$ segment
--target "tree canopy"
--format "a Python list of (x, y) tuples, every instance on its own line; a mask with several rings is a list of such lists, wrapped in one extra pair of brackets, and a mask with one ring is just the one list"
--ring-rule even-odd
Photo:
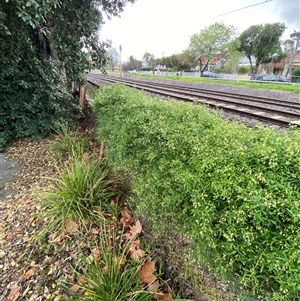
[(122, 11), (127, 2), (134, 3), (136, 0), (13, 0), (6, 0), (1, 2), (0, 7), (2, 13), (0, 16), (0, 28), (4, 28), (9, 42), (15, 39), (11, 28), (14, 24), (18, 24), (29, 27), (31, 31), (31, 41), (36, 48), (37, 54), (39, 59), (47, 59), (51, 58), (62, 62), (68, 78), (73, 79), (80, 79), (79, 76), (89, 65), (89, 57), (100, 66), (103, 66), (105, 55), (105, 47), (108, 43), (99, 43), (98, 38), (98, 31), (104, 23), (104, 14), (109, 17), (119, 15)]
[(292, 53), (294, 51), (295, 41), (292, 39), (285, 39), (287, 40), (283, 41), (282, 45), (285, 53), (288, 54)]
[(195, 60), (193, 55), (188, 50), (184, 50), (184, 51), (178, 54), (174, 54), (170, 56), (163, 57), (159, 59), (159, 64), (160, 64), (167, 67), (165, 68), (171, 69), (175, 71), (189, 71), (197, 65), (197, 61)]
[(119, 69), (120, 61), (120, 54), (116, 48), (112, 47), (113, 48), (108, 49), (108, 58), (106, 66), (108, 69), (109, 67), (111, 71), (114, 71), (115, 69)]
[(236, 29), (232, 26), (226, 26), (221, 22), (217, 22), (207, 27), (206, 27), (198, 33), (193, 34), (190, 38), (188, 49), (194, 57), (194, 59), (199, 61), (200, 69), (200, 74), (202, 75), (209, 62), (221, 54), (222, 53), (227, 52), (233, 47), (230, 47), (231, 43), (236, 40)]
[(128, 62), (125, 64), (124, 65), (124, 69), (131, 70), (141, 70), (142, 66), (142, 61), (137, 59), (136, 59), (131, 55), (129, 58)]
[(110, 42), (98, 42), (98, 30), (104, 22), (104, 16), (109, 17), (119, 15), (127, 3), (134, 3), (136, 0), (1, 0), (0, 5), (0, 71), (1, 79), (0, 86), (1, 90), (0, 113), (0, 150), (12, 137), (37, 136), (46, 136), (53, 127), (55, 122), (61, 119), (72, 122), (73, 118), (79, 117), (77, 104), (71, 101), (71, 92), (70, 85), (71, 81), (84, 82), (84, 71), (90, 67), (90, 61), (100, 67), (104, 65), (107, 58), (106, 53), (106, 47)]
[[(282, 52), (280, 39), (286, 28), (284, 23), (271, 23), (256, 25), (251, 26), (242, 33), (239, 38), (241, 42), (239, 49), (240, 51), (244, 51), (250, 62), (252, 72), (257, 73), (259, 65), (271, 62), (275, 54), (276, 56), (282, 56)], [(252, 60), (252, 57), (255, 57), (255, 70), (254, 68)]]
[(154, 69), (155, 66), (157, 61), (154, 55), (155, 54), (148, 53), (150, 52), (145, 52), (143, 56), (142, 55), (142, 60), (146, 63), (148, 68)]

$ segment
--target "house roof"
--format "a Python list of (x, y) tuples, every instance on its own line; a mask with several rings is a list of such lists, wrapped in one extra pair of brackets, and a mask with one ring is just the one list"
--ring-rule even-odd
[[(280, 62), (274, 63), (270, 63), (266, 65), (271, 65), (274, 67), (272, 68), (284, 69), (287, 64), (289, 64), (291, 59), (292, 59), (293, 55), (293, 53), (291, 53), (286, 56), (288, 57), (283, 58)], [(297, 50), (293, 63), (292, 68), (296, 68), (300, 66), (300, 50)]]
[[(217, 65), (221, 60), (222, 62), (222, 59), (228, 54), (221, 55), (220, 53), (220, 55), (209, 61), (209, 65)], [(207, 62), (206, 60), (202, 60), (202, 64), (206, 64)], [(197, 59), (200, 60), (200, 57)]]
[[(300, 49), (298, 50), (297, 51), (295, 57), (300, 57)], [(290, 53), (287, 57), (287, 59), (288, 59), (292, 58), (293, 54), (294, 53)]]

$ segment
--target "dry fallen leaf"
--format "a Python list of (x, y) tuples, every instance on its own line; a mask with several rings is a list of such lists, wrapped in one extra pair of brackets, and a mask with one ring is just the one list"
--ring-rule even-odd
[(95, 248), (91, 250), (91, 254), (86, 258), (88, 259), (86, 259), (89, 264), (92, 264), (90, 263), (95, 262), (99, 260), (100, 250), (96, 248)]
[(101, 142), (100, 147), (99, 158), (102, 159), (104, 158), (105, 150), (105, 146), (104, 142)]
[(169, 286), (166, 284), (163, 290), (161, 291), (163, 292), (158, 292), (154, 294), (154, 298), (156, 298), (158, 300), (171, 300), (173, 299), (173, 295), (171, 290)]
[(130, 226), (130, 231), (124, 234), (124, 236), (126, 239), (130, 239), (136, 236), (142, 232), (142, 226), (140, 221), (138, 219), (135, 224), (132, 226)]
[(100, 229), (98, 228), (93, 228), (90, 230), (90, 234), (96, 235), (100, 233)]
[(151, 261), (147, 261), (149, 262), (145, 262), (138, 273), (139, 278), (140, 276), (141, 281), (147, 284), (149, 284), (153, 282), (157, 279), (155, 275), (153, 273), (156, 271), (155, 262)]
[(115, 263), (117, 266), (121, 266), (125, 264), (126, 262), (126, 258), (123, 256), (118, 256), (120, 257), (115, 257)]
[(65, 226), (67, 234), (68, 233), (75, 233), (77, 232), (79, 227), (77, 223), (74, 221), (70, 219), (66, 219), (65, 222)]
[(91, 253), (94, 257), (98, 259), (100, 254), (100, 250), (97, 248), (93, 248), (91, 251)]
[(18, 227), (19, 228), (16, 228), (10, 233), (6, 236), (6, 240), (9, 241), (17, 235), (21, 233), (22, 233), (23, 229), (22, 231), (22, 228)]
[(77, 282), (81, 284), (85, 284), (86, 282), (86, 280), (81, 276), (79, 276), (77, 280)]
[(124, 209), (121, 213), (121, 218), (120, 220), (123, 225), (125, 229), (129, 229), (130, 227), (134, 222), (133, 218), (130, 211), (128, 209)]
[(36, 268), (32, 268), (30, 269), (25, 273), (22, 275), (20, 280), (22, 280), (20, 281), (30, 278), (33, 274), (34, 276), (35, 269)]
[(49, 166), (48, 168), (49, 172), (55, 172), (56, 170), (54, 166)]
[(28, 220), (27, 221), (25, 224), (26, 226), (30, 226), (34, 221), (36, 218), (37, 217), (32, 217)]
[(103, 267), (102, 271), (104, 275), (107, 274), (108, 270), (109, 270), (109, 266), (107, 265)]
[(159, 290), (160, 284), (158, 279), (148, 285), (147, 288), (147, 290), (153, 292), (157, 292), (158, 288)]
[(79, 286), (75, 284), (76, 285), (71, 286), (71, 288), (70, 289), (75, 292), (77, 292), (80, 288), (80, 286)]
[(142, 226), (140, 221), (138, 219), (135, 224), (136, 225), (131, 226), (130, 229), (131, 229), (130, 231), (133, 237), (134, 236), (140, 234), (142, 231)]
[(146, 254), (140, 247), (140, 241), (138, 240), (136, 240), (130, 245), (129, 252), (132, 259), (137, 260), (145, 256)]
[(25, 205), (27, 205), (32, 203), (35, 201), (32, 199), (23, 199), (25, 200), (21, 200), (20, 203), (20, 204)]
[(8, 296), (5, 300), (6, 301), (13, 301), (17, 300), (20, 295), (20, 291), (21, 287), (20, 286), (16, 286), (18, 287), (13, 288), (10, 292)]
[(53, 233), (49, 235), (49, 242), (54, 243), (58, 243), (63, 241), (65, 237), (65, 234), (63, 233), (56, 237), (57, 233)]

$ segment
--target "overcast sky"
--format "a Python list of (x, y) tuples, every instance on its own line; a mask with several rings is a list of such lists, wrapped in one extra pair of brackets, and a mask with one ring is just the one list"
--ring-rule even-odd
[(178, 53), (187, 48), (190, 36), (213, 23), (222, 21), (227, 25), (234, 25), (240, 33), (252, 25), (277, 22), (284, 22), (288, 28), (285, 33), (284, 38), (289, 38), (289, 35), (295, 30), (299, 31), (300, 15), (300, 0), (190, 0), (136, 0), (136, 3), (132, 5), (127, 5), (120, 18), (115, 18), (107, 21), (100, 31), (100, 36), (101, 40), (111, 39), (115, 48), (119, 50), (119, 45), (122, 45), (122, 61), (126, 61), (130, 55), (137, 59), (141, 59), (143, 55), (146, 51), (151, 53), (158, 57), (167, 56)]

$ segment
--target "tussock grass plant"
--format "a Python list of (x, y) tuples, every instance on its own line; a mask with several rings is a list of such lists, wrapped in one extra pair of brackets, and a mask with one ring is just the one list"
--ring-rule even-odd
[(72, 157), (79, 158), (85, 153), (89, 150), (89, 140), (81, 135), (80, 136), (78, 130), (72, 130), (68, 123), (61, 122), (56, 124), (56, 129), (55, 131), (57, 135), (51, 143), (51, 148), (53, 152), (54, 157), (60, 162), (68, 157)]
[(117, 188), (117, 181), (114, 177), (105, 159), (100, 160), (92, 156), (91, 157), (73, 158), (63, 170), (59, 173), (58, 177), (53, 179), (53, 190), (44, 194), (42, 204), (46, 207), (42, 214), (43, 217), (51, 220), (44, 230), (45, 232), (63, 231), (66, 219), (70, 219), (83, 225), (97, 217), (102, 216), (104, 212), (110, 208), (110, 202), (113, 197), (118, 195), (120, 192)]
[(136, 212), (148, 218), (152, 222), (154, 232), (165, 234), (167, 224), (185, 234), (195, 242), (202, 257), (217, 274), (229, 279), (236, 277), (244, 288), (264, 300), (293, 301), (299, 299), (300, 293), (300, 255), (299, 251), (300, 235), (300, 138), (298, 131), (278, 132), (271, 128), (258, 127), (254, 129), (224, 120), (216, 113), (211, 113), (203, 106), (151, 98), (142, 93), (120, 85), (114, 85), (101, 89), (94, 97), (94, 109), (99, 121), (98, 134), (99, 138), (107, 143), (107, 155), (110, 162), (117, 168), (128, 170), (132, 176), (132, 201), (136, 207)]
[(140, 279), (138, 274), (146, 259), (136, 260), (129, 259), (128, 252), (130, 246), (133, 242), (133, 238), (123, 244), (123, 231), (115, 228), (108, 232), (103, 226), (101, 233), (101, 239), (97, 247), (89, 248), (94, 250), (89, 256), (82, 254), (80, 262), (80, 272), (79, 267), (75, 267), (75, 278), (80, 279), (80, 283), (73, 283), (80, 287), (80, 293), (75, 293), (69, 300), (81, 300), (86, 301), (91, 300), (114, 301), (148, 301), (153, 300), (153, 292), (146, 291), (140, 284)]

